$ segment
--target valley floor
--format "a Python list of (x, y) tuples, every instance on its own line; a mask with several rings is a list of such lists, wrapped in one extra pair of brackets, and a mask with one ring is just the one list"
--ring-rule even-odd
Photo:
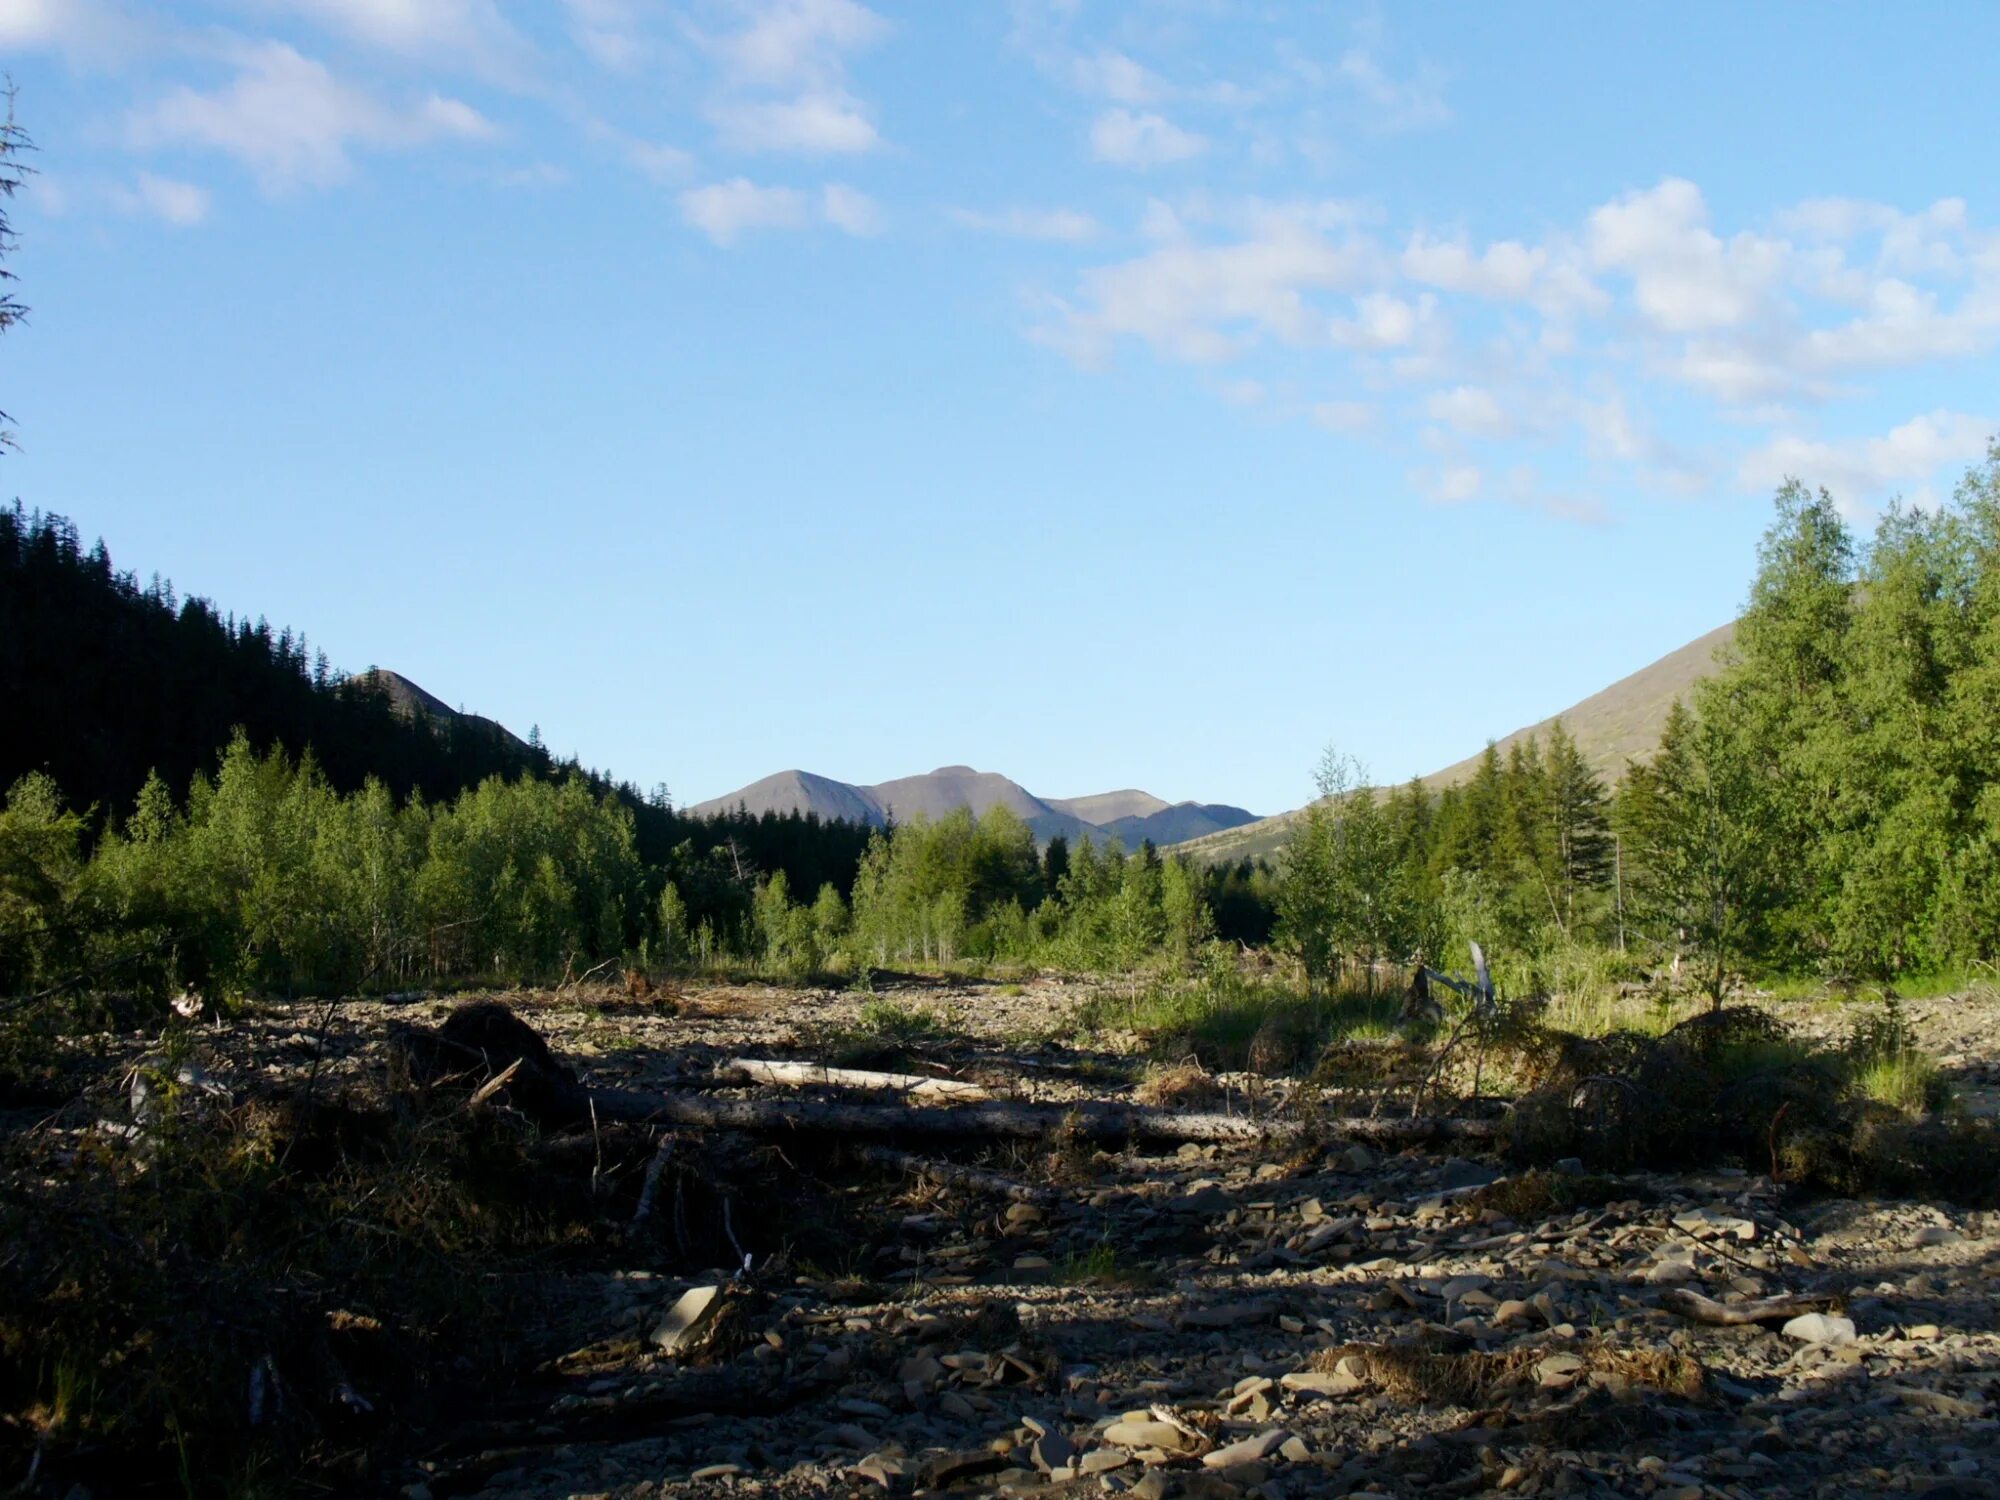
[[(405, 1498), (802, 1496), (919, 1492), (1171, 1496), (1639, 1495), (1696, 1498), (2000, 1493), (2000, 1214), (1915, 1202), (1800, 1198), (1753, 1169), (1605, 1177), (1515, 1175), (1497, 1158), (1341, 1145), (1299, 1153), (1210, 1145), (1147, 1152), (1011, 1147), (954, 1155), (991, 1176), (972, 1184), (802, 1132), (753, 1145), (713, 1135), (677, 1141), (652, 1229), (541, 1273), (514, 1380), (443, 1425), (407, 1432), (369, 1482)], [(729, 1057), (851, 1059), (868, 1019), (901, 1018), (901, 1065), (1036, 1100), (1129, 1099), (1138, 1078), (1135, 1043), (1050, 1040), (1090, 987), (908, 979), (870, 996), (707, 984), (659, 1000), (585, 991), (504, 996), (591, 1085), (635, 1091), (703, 1082)], [(236, 1097), (315, 1067), (327, 1089), (378, 1087), (391, 1028), (442, 1018), (447, 1001), (265, 1007), (200, 1039), (208, 1079)], [(1908, 1007), (1957, 1084), (1984, 1101), (2000, 1078), (2000, 1000), (1989, 992)], [(1661, 1304), (1677, 1288), (1732, 1303), (1789, 1292), (1829, 1298), (1821, 1334), (1691, 1323)], [(724, 1313), (673, 1357), (654, 1334), (689, 1289), (712, 1286)], [(1287, 1085), (1240, 1076), (1215, 1107), (1255, 1115), (1280, 1107)], [(646, 1158), (626, 1155), (603, 1191), (629, 1222)], [(73, 1112), (13, 1127), (77, 1140), (97, 1126)], [(1807, 1030), (1840, 1024), (1834, 1010), (1786, 1007)], [(137, 1058), (144, 1038), (99, 1039)]]

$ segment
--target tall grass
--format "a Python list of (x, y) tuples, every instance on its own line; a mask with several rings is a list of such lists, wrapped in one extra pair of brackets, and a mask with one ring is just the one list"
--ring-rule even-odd
[(1122, 1031), (1138, 1035), (1156, 1057), (1193, 1057), (1208, 1069), (1239, 1070), (1261, 1061), (1260, 1071), (1308, 1066), (1327, 1045), (1344, 1040), (1385, 1040), (1397, 1037), (1402, 996), (1351, 989), (1313, 998), (1289, 983), (1247, 975), (1230, 966), (1212, 965), (1195, 979), (1157, 979), (1135, 992), (1102, 994), (1091, 999), (1078, 1014), (1078, 1026), (1091, 1031)]

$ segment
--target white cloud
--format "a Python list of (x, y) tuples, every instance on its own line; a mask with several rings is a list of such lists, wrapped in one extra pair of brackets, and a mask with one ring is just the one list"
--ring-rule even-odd
[(1410, 346), (1436, 314), (1437, 304), (1435, 297), (1425, 292), (1413, 301), (1388, 292), (1372, 292), (1356, 298), (1354, 317), (1331, 319), (1327, 328), (1332, 341), (1342, 347), (1371, 352), (1381, 352)]
[(124, 191), (123, 204), (132, 211), (148, 213), (175, 227), (189, 227), (199, 223), (207, 216), (211, 203), (211, 193), (197, 184), (141, 172), (133, 188)]
[(1099, 115), (1091, 127), (1090, 139), (1093, 155), (1100, 161), (1119, 166), (1144, 169), (1190, 159), (1204, 152), (1208, 142), (1201, 135), (1182, 129), (1157, 113), (1135, 113), (1123, 108), (1113, 108)]
[(1409, 477), (1417, 489), (1428, 498), (1439, 504), (1464, 504), (1480, 498), (1484, 489), (1484, 477), (1480, 468), (1470, 464), (1457, 464), (1435, 469), (1413, 471)]
[(1488, 246), (1484, 253), (1476, 253), (1463, 241), (1438, 241), (1420, 232), (1412, 236), (1402, 256), (1402, 271), (1410, 278), (1439, 288), (1499, 299), (1525, 299), (1548, 260), (1548, 252), (1513, 241), (1501, 241)]
[(1356, 237), (1335, 241), (1309, 223), (1306, 212), (1288, 215), (1265, 208), (1255, 215), (1257, 223), (1239, 239), (1217, 245), (1172, 240), (1135, 259), (1086, 271), (1083, 278), (1084, 308), (1061, 307), (1063, 329), (1041, 328), (1038, 338), (1090, 363), (1100, 359), (1119, 337), (1137, 337), (1172, 358), (1195, 361), (1219, 360), (1239, 354), (1265, 336), (1300, 347), (1323, 345), (1331, 338), (1328, 321), (1308, 300), (1306, 292), (1351, 290), (1372, 275), (1376, 258), (1372, 246)]
[(847, 88), (847, 57), (879, 41), (890, 29), (881, 16), (852, 0), (747, 0), (735, 9), (749, 18), (742, 28), (702, 39), (721, 63), (726, 88), (706, 110), (727, 149), (750, 152), (787, 152), (811, 155), (856, 154), (876, 149), (882, 142), (867, 106)]
[(1077, 55), (1066, 60), (1067, 69), (1074, 87), (1084, 93), (1100, 96), (1122, 105), (1140, 105), (1162, 101), (1170, 92), (1162, 80), (1127, 54), (1111, 49), (1089, 55)]
[(2000, 287), (1948, 311), (1941, 308), (1937, 294), (1892, 276), (1876, 282), (1869, 291), (1867, 312), (1844, 325), (1809, 332), (1799, 350), (1810, 368), (1829, 371), (1862, 367), (1880, 368), (1974, 354), (1990, 346), (2000, 331)]
[(334, 77), (322, 64), (277, 41), (233, 48), (238, 73), (231, 83), (210, 93), (179, 85), (151, 107), (133, 114), (126, 135), (135, 148), (201, 147), (224, 151), (250, 168), (267, 192), (303, 185), (326, 186), (344, 179), (351, 169), (349, 147), (404, 148), (435, 140), (488, 141), (498, 136), (497, 128), (468, 104), (435, 95), (412, 107), (393, 107)]
[(1788, 267), (1789, 245), (1744, 231), (1725, 242), (1708, 229), (1708, 211), (1698, 186), (1683, 179), (1669, 179), (1650, 189), (1631, 192), (1595, 210), (1589, 217), (1589, 247), (1596, 265), (1625, 272), (1631, 279), (1637, 308), (1655, 327), (1669, 334), (1741, 327), (1773, 311), (1775, 295)]
[(760, 186), (740, 177), (682, 192), (678, 199), (684, 219), (720, 246), (729, 246), (744, 232), (757, 229), (796, 229), (805, 227), (811, 220), (810, 203), (797, 189), (778, 186)]
[(844, 92), (809, 94), (783, 101), (732, 101), (717, 106), (710, 112), (728, 148), (748, 152), (790, 152), (810, 155), (863, 153), (878, 147), (881, 139), (860, 102)]
[(1739, 468), (1739, 480), (1746, 489), (1767, 492), (1791, 477), (1813, 486), (1826, 488), (1850, 517), (1866, 517), (1905, 486), (1923, 484), (1945, 467), (1974, 462), (1983, 455), (1995, 425), (1991, 421), (1960, 412), (1939, 410), (1912, 418), (1880, 437), (1823, 440), (1784, 434), (1746, 455)]
[(328, 29), (379, 50), (398, 55), (450, 62), (484, 71), (519, 75), (533, 51), (523, 35), (507, 20), (494, 0), (281, 0), (290, 9), (304, 15)]
[(881, 232), (882, 216), (874, 199), (843, 183), (823, 186), (816, 200), (801, 190), (786, 186), (764, 186), (739, 177), (682, 192), (677, 198), (684, 220), (721, 246), (728, 247), (746, 232), (757, 230), (800, 230), (820, 221), (850, 235), (867, 236)]
[(1447, 124), (1453, 113), (1443, 97), (1442, 79), (1435, 69), (1423, 68), (1412, 78), (1400, 80), (1391, 77), (1368, 46), (1356, 46), (1345, 52), (1338, 63), (1338, 73), (1370, 107), (1370, 123), (1377, 129), (1396, 131), (1418, 129)]
[(630, 139), (624, 142), (626, 156), (640, 172), (658, 182), (668, 182), (685, 178), (694, 168), (694, 157), (687, 151), (667, 143)]
[(1471, 385), (1461, 385), (1448, 390), (1435, 392), (1426, 400), (1426, 411), (1433, 420), (1440, 421), (1463, 435), (1490, 438), (1503, 438), (1511, 433), (1511, 424), (1496, 397), (1486, 389)]
[(822, 88), (837, 84), (844, 75), (844, 55), (870, 47), (885, 36), (890, 28), (881, 16), (852, 0), (765, 0), (745, 6), (751, 19), (741, 30), (710, 39), (710, 44), (740, 81), (767, 88)]
[(822, 189), (822, 215), (828, 223), (848, 234), (856, 236), (871, 236), (882, 232), (883, 221), (879, 206), (867, 195), (851, 187), (840, 184), (829, 184)]
[(1094, 239), (1101, 233), (1101, 227), (1093, 217), (1077, 211), (1064, 209), (1038, 209), (1016, 207), (993, 214), (960, 209), (952, 211), (951, 218), (966, 228), (1018, 238), (1069, 243), (1080, 243)]
[(637, 6), (630, 0), (561, 0), (570, 18), (570, 35), (576, 46), (600, 66), (612, 71), (629, 72), (641, 64), (653, 50), (643, 31)]
[(0, 52), (54, 51), (74, 61), (96, 64), (121, 62), (157, 41), (161, 30), (157, 22), (132, 15), (102, 0), (0, 0)]

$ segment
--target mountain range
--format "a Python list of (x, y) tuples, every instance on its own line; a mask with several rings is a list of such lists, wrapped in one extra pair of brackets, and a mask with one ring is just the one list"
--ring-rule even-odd
[[(1302, 809), (1259, 818), (1236, 806), (1190, 802), (1172, 804), (1142, 791), (1130, 790), (1073, 798), (1040, 798), (1000, 774), (954, 766), (865, 787), (798, 770), (783, 771), (688, 810), (698, 815), (745, 807), (753, 814), (803, 812), (878, 825), (922, 814), (934, 818), (964, 806), (979, 815), (995, 804), (1009, 806), (1045, 841), (1058, 833), (1070, 838), (1118, 839), (1129, 849), (1148, 839), (1158, 846), (1176, 845), (1205, 863), (1270, 856), (1282, 847)], [(1501, 755), (1529, 737), (1544, 738), (1559, 718), (1586, 761), (1610, 783), (1619, 780), (1629, 762), (1646, 757), (1657, 746), (1670, 706), (1713, 670), (1734, 639), (1734, 623), (1718, 628), (1556, 714), (1496, 739)], [(1422, 778), (1434, 791), (1459, 784), (1473, 776), (1484, 750)]]
[[(1270, 856), (1284, 845), (1301, 808), (1263, 818), (1234, 805), (1185, 801), (1173, 804), (1142, 790), (1129, 789), (1068, 798), (1038, 796), (1002, 774), (956, 765), (871, 785), (852, 784), (800, 769), (782, 771), (685, 810), (699, 817), (744, 809), (753, 815), (811, 813), (820, 818), (876, 826), (923, 816), (936, 819), (963, 807), (977, 816), (1003, 805), (1022, 818), (1042, 843), (1052, 838), (1117, 840), (1130, 850), (1149, 840), (1158, 847), (1176, 846), (1207, 863)], [(1559, 718), (1588, 763), (1610, 782), (1618, 780), (1631, 760), (1645, 758), (1657, 744), (1670, 706), (1715, 668), (1734, 640), (1734, 623), (1720, 627), (1558, 713), (1495, 740), (1501, 755), (1531, 736), (1544, 738)], [(510, 747), (528, 748), (496, 722), (453, 709), (400, 674), (378, 668), (362, 678), (385, 693), (399, 713), (473, 728)], [(1474, 775), (1483, 751), (1421, 778), (1433, 791), (1460, 784)]]
[(741, 807), (753, 814), (798, 812), (880, 826), (921, 816), (936, 819), (963, 807), (978, 817), (994, 806), (1004, 806), (1023, 819), (1041, 842), (1060, 835), (1069, 839), (1119, 840), (1130, 849), (1149, 839), (1157, 846), (1182, 842), (1256, 821), (1255, 815), (1239, 807), (1191, 802), (1171, 803), (1143, 791), (1130, 789), (1072, 798), (1040, 798), (1003, 775), (958, 765), (871, 785), (850, 784), (801, 770), (785, 770), (687, 810), (696, 815), (722, 814)]

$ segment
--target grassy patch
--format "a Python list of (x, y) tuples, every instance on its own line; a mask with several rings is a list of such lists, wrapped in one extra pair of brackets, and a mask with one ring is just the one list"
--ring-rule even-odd
[(1226, 971), (1191, 980), (1160, 980), (1134, 993), (1097, 995), (1079, 1012), (1079, 1026), (1090, 1031), (1123, 1031), (1139, 1035), (1157, 1059), (1193, 1059), (1203, 1068), (1222, 1071), (1250, 1070), (1273, 1075), (1309, 1073), (1328, 1044), (1350, 1038), (1395, 1038), (1402, 1005), (1401, 996), (1354, 991), (1313, 998), (1282, 984)]
[(1156, 1283), (1157, 1277), (1147, 1268), (1122, 1262), (1109, 1239), (1102, 1239), (1085, 1251), (1068, 1253), (1054, 1268), (1052, 1278), (1057, 1284), (1112, 1289), (1140, 1290)]
[(935, 1011), (902, 1005), (889, 1000), (873, 999), (863, 1002), (854, 1026), (823, 1028), (813, 1035), (812, 1044), (821, 1061), (833, 1066), (867, 1069), (893, 1069), (909, 1061), (924, 1044), (933, 1044), (959, 1037), (961, 1031), (950, 1018)]

